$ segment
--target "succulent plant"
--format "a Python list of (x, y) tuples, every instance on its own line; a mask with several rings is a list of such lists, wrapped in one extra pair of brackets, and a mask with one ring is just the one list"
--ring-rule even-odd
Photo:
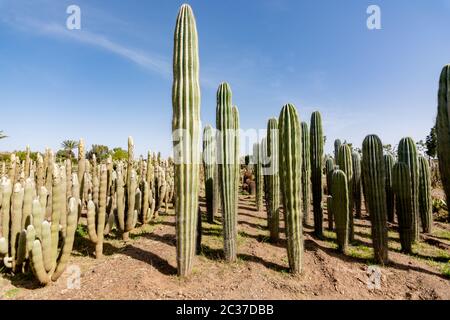
[(419, 173), (418, 158), (416, 146), (412, 138), (408, 137), (401, 139), (398, 148), (398, 162), (403, 162), (410, 168), (411, 188), (412, 205), (413, 223), (412, 227), (413, 233), (413, 240), (414, 242), (419, 240), (419, 202), (418, 198), (419, 188)]
[[(338, 250), (344, 253), (347, 251), (348, 244), (349, 240), (349, 219), (349, 193), (347, 179), (347, 174), (341, 170), (337, 169), (333, 171), (332, 184), (332, 196), (331, 205), (334, 221), (335, 221)], [(343, 151), (340, 149), (339, 154)]]
[(340, 145), (341, 147), (342, 143), (340, 139), (336, 139), (334, 142), (334, 157), (336, 164), (337, 162), (338, 156)]
[(412, 194), (411, 190), (412, 186), (411, 181), (411, 171), (407, 164), (403, 162), (397, 162), (393, 168), (393, 188), (396, 199), (395, 203), (399, 227), (400, 241), (403, 253), (412, 253), (412, 245), (414, 242), (414, 231), (413, 227), (414, 221), (414, 217), (412, 207)]
[(268, 226), (270, 234), (270, 238), (272, 242), (278, 241), (279, 237), (280, 204), (280, 184), (279, 161), (279, 141), (278, 118), (272, 118), (268, 120), (267, 133), (267, 155), (269, 162), (269, 168), (267, 174), (265, 176), (267, 183), (267, 190), (268, 195), (267, 199), (268, 207)]
[(431, 192), (432, 188), (431, 185), (430, 170), (428, 162), (421, 154), (418, 159), (419, 161), (419, 192), (418, 196), (419, 200), (419, 211), (422, 225), (422, 229), (424, 233), (431, 233), (433, 224), (432, 205), (432, 201)]
[[(333, 231), (334, 227), (334, 222), (333, 207), (332, 200), (333, 202), (332, 196), (327, 196), (327, 206), (328, 224), (328, 229), (329, 231)], [(331, 191), (331, 188), (330, 189)]]
[(305, 224), (309, 221), (310, 201), (310, 192), (311, 188), (310, 186), (311, 180), (310, 147), (310, 141), (308, 124), (305, 122), (301, 122), (302, 138), (302, 196), (303, 216), (303, 220)]
[(348, 144), (343, 144), (339, 147), (338, 156), (338, 163), (339, 169), (343, 171), (347, 176), (347, 181), (346, 179), (348, 194), (348, 229), (349, 227), (348, 234), (349, 240), (351, 243), (354, 239), (353, 204), (353, 188), (354, 180), (352, 159), (352, 155), (351, 150)]
[(332, 179), (332, 174), (334, 170), (335, 166), (335, 164), (333, 159), (334, 158), (328, 157), (325, 162), (325, 171), (327, 187), (327, 194), (329, 195), (333, 194), (331, 193)]
[(219, 87), (217, 93), (216, 123), (216, 127), (218, 131), (218, 165), (220, 198), (222, 203), (223, 231), (224, 239), (224, 252), (225, 260), (229, 262), (235, 262), (237, 258), (237, 231), (236, 176), (236, 153), (235, 124), (233, 113), (232, 102), (232, 94), (230, 86), (226, 83), (222, 83)]
[(352, 158), (353, 180), (353, 202), (355, 210), (355, 215), (359, 220), (362, 216), (361, 208), (362, 202), (361, 179), (361, 160), (360, 155), (356, 152), (352, 152)]
[[(445, 66), (444, 66), (440, 75), (438, 97), (438, 108), (436, 122), (437, 149), (437, 153), (439, 161), (439, 168), (443, 186), (446, 195), (447, 203), (450, 203), (450, 113), (450, 64)], [(448, 218), (450, 222), (450, 214)]]
[(280, 180), (287, 183), (281, 183), (282, 196), (285, 218), (288, 257), (290, 268), (292, 273), (297, 274), (302, 272), (303, 264), (303, 252), (304, 250), (302, 216), (303, 214), (301, 201), (302, 189), (301, 179), (302, 171), (302, 134), (300, 122), (296, 108), (291, 104), (287, 104), (282, 109), (279, 118), (279, 149), (280, 171)]
[(215, 133), (212, 127), (208, 125), (204, 128), (203, 135), (203, 160), (205, 188), (206, 201), (207, 215), (209, 223), (213, 223), (218, 211), (218, 185), (217, 178), (216, 147), (216, 142)]
[(385, 172), (382, 143), (378, 136), (374, 135), (368, 135), (363, 142), (363, 150), (362, 165), (366, 195), (366, 201), (371, 221), (371, 225), (372, 239), (374, 251), (374, 257), (377, 263), (385, 264), (388, 260), (388, 244), (386, 195), (385, 190)]
[(385, 185), (387, 209), (387, 220), (392, 223), (394, 222), (395, 203), (395, 199), (394, 194), (392, 187), (393, 182), (392, 179), (392, 172), (395, 161), (394, 157), (390, 154), (385, 154), (384, 156), (385, 170), (386, 175), (385, 173), (386, 178), (385, 179)]
[(255, 177), (256, 189), (255, 202), (257, 211), (262, 211), (263, 207), (263, 187), (264, 189), (263, 182), (263, 172), (262, 163), (260, 155), (260, 144), (256, 142), (253, 146), (253, 153), (254, 173)]
[(312, 113), (311, 117), (310, 134), (310, 146), (311, 150), (310, 154), (311, 160), (311, 173), (312, 193), (313, 201), (314, 223), (314, 234), (318, 237), (323, 237), (323, 218), (322, 199), (323, 195), (322, 174), (323, 148), (323, 142), (324, 142), (322, 126), (322, 121), (320, 113), (317, 111)]

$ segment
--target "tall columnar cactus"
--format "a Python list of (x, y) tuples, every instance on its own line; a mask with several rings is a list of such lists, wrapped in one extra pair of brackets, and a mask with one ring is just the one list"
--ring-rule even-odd
[(267, 183), (268, 195), (268, 226), (270, 234), (270, 238), (272, 242), (278, 241), (279, 237), (280, 195), (280, 183), (279, 160), (279, 141), (278, 118), (272, 118), (268, 120), (267, 133), (267, 156), (269, 160), (268, 166), (269, 165), (267, 174), (265, 175)]
[[(439, 168), (443, 186), (446, 195), (447, 203), (450, 203), (450, 64), (443, 67), (439, 80), (438, 101), (438, 108), (436, 121), (437, 151), (439, 162)], [(450, 213), (448, 219), (450, 223)]]
[(216, 154), (216, 145), (215, 132), (213, 128), (209, 125), (204, 128), (203, 135), (203, 164), (204, 170), (205, 190), (206, 200), (207, 218), (209, 223), (214, 223), (214, 218), (217, 214), (218, 206), (218, 189), (217, 176), (216, 169), (217, 171)]
[(107, 192), (107, 170), (106, 165), (101, 165), (100, 171), (99, 184), (99, 197), (98, 206), (91, 200), (88, 201), (87, 214), (87, 220), (88, 230), (89, 236), (92, 242), (96, 244), (96, 258), (99, 259), (103, 256), (103, 243), (104, 233), (106, 218)]
[(366, 189), (366, 201), (371, 220), (372, 237), (375, 259), (378, 263), (385, 264), (388, 260), (388, 244), (386, 195), (385, 192), (385, 168), (384, 164), (382, 143), (378, 136), (374, 135), (368, 135), (363, 142), (363, 149), (362, 166), (364, 178), (364, 182)]
[[(350, 217), (349, 210), (349, 192), (347, 179), (348, 175), (342, 170), (337, 169), (333, 171), (332, 184), (332, 199), (331, 203), (333, 215), (336, 227), (337, 242), (339, 251), (345, 253), (347, 249), (349, 240), (349, 228)], [(341, 153), (342, 149), (338, 152)]]
[(235, 165), (236, 171), (236, 186), (235, 190), (236, 196), (235, 207), (236, 205), (236, 214), (238, 211), (239, 196), (240, 176), (240, 124), (239, 111), (237, 106), (234, 106), (232, 110), (233, 116), (234, 127), (235, 133), (234, 131), (235, 145), (235, 161), (236, 167)]
[(236, 140), (234, 134), (235, 128), (232, 106), (232, 94), (230, 86), (226, 83), (222, 83), (219, 87), (217, 93), (216, 126), (219, 135), (218, 144), (218, 161), (219, 179), (222, 207), (225, 261), (234, 262), (237, 258), (237, 245), (236, 241), (237, 235), (236, 189), (236, 146)]
[(398, 162), (394, 165), (392, 174), (393, 178), (393, 188), (396, 199), (395, 204), (399, 227), (400, 241), (403, 253), (412, 253), (412, 245), (414, 241), (414, 229), (413, 231), (414, 218), (412, 209), (411, 176), (410, 168), (404, 162)]
[(334, 170), (335, 164), (335, 163), (333, 159), (334, 158), (328, 157), (325, 162), (325, 169), (327, 188), (327, 194), (329, 195), (333, 194), (331, 193), (332, 181), (332, 174)]
[(289, 264), (292, 273), (297, 274), (302, 273), (303, 263), (303, 256), (304, 246), (303, 242), (302, 207), (302, 201), (301, 197), (302, 191), (302, 143), (300, 119), (299, 119), (296, 108), (291, 104), (287, 104), (282, 109), (279, 118), (279, 147), (280, 175), (282, 195), (286, 227), (287, 247)]
[(321, 114), (317, 111), (312, 113), (311, 117), (310, 134), (310, 146), (311, 150), (310, 154), (311, 160), (311, 178), (313, 198), (314, 226), (314, 232), (316, 236), (321, 237), (323, 236), (323, 218), (322, 199), (323, 195), (322, 176), (323, 146), (324, 141), (323, 136), (322, 123)]
[(311, 166), (310, 161), (310, 141), (308, 124), (305, 122), (301, 122), (302, 138), (302, 196), (303, 216), (303, 220), (305, 224), (309, 221), (310, 201)]
[(354, 239), (353, 204), (353, 188), (354, 178), (352, 160), (352, 156), (350, 147), (346, 144), (342, 144), (339, 148), (338, 155), (338, 164), (340, 170), (344, 171), (347, 176), (348, 201), (348, 227), (349, 229), (348, 234), (349, 240), (351, 243)]
[(387, 211), (387, 217), (388, 221), (392, 223), (394, 222), (395, 200), (394, 193), (392, 187), (392, 172), (395, 162), (395, 161), (394, 157), (390, 154), (386, 154), (385, 156), (384, 154), (384, 160), (386, 173), (385, 186), (386, 195)]
[(256, 191), (255, 200), (256, 208), (259, 212), (263, 210), (263, 175), (262, 162), (260, 158), (260, 144), (256, 142), (253, 146), (253, 155), (254, 171), (256, 187)]
[(418, 196), (419, 192), (419, 175), (418, 156), (416, 146), (412, 138), (408, 137), (401, 139), (398, 148), (398, 161), (406, 164), (410, 168), (411, 188), (412, 205), (413, 221), (412, 229), (413, 231), (413, 240), (414, 242), (419, 240), (419, 200)]
[(78, 148), (78, 180), (80, 187), (81, 185), (79, 197), (82, 201), (86, 200), (87, 199), (83, 199), (83, 197), (84, 175), (86, 170), (86, 168), (85, 147), (83, 139), (80, 139), (77, 146)]
[(352, 156), (353, 179), (353, 200), (356, 216), (359, 220), (361, 217), (362, 192), (361, 189), (361, 159), (359, 153), (353, 151)]
[(338, 157), (339, 149), (342, 144), (341, 140), (340, 139), (336, 139), (334, 142), (334, 158), (336, 163), (337, 163)]
[[(37, 231), (32, 224), (27, 227), (26, 235), (27, 249), (31, 258), (31, 268), (41, 284), (46, 285), (52, 281), (56, 281), (61, 276), (65, 269), (73, 247), (74, 237), (77, 224), (78, 212), (78, 205), (76, 199), (72, 197), (69, 201), (67, 217), (67, 227), (65, 236), (63, 236), (61, 249), (58, 256), (51, 235), (51, 224), (45, 220), (41, 223), (41, 237), (39, 237)], [(33, 210), (34, 214), (40, 210)], [(34, 204), (38, 205), (36, 201)], [(56, 249), (58, 244), (57, 242)]]
[(195, 252), (198, 211), (199, 165), (200, 151), (198, 147), (200, 139), (200, 95), (199, 72), (198, 39), (195, 18), (190, 5), (184, 4), (180, 9), (177, 19), (174, 39), (173, 78), (173, 89), (172, 93), (173, 109), (172, 131), (179, 137), (174, 137), (174, 148), (179, 152), (176, 156), (175, 163), (175, 185), (176, 193), (175, 198), (177, 245), (177, 254), (178, 276), (186, 276), (191, 272)]
[(428, 162), (424, 157), (420, 155), (419, 158), (419, 211), (422, 224), (422, 229), (424, 233), (431, 233), (433, 224), (432, 206), (431, 189), (432, 191), (431, 185), (430, 170)]

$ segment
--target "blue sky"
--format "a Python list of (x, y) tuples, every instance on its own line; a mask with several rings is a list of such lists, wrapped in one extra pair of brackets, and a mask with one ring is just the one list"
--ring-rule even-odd
[[(278, 115), (283, 103), (294, 103), (299, 111), (301, 120), (309, 123), (311, 111), (321, 110), (327, 142), (326, 151), (330, 152), (335, 138), (345, 139), (359, 146), (367, 134), (377, 133), (385, 143), (396, 144), (403, 136), (411, 136), (417, 140), (425, 138), (434, 122), (438, 79), (442, 66), (450, 62), (450, 42), (447, 37), (450, 26), (450, 0), (371, 0), (320, 0), (316, 1), (282, 0), (199, 0), (190, 2), (196, 16), (199, 35), (202, 93), (202, 124), (215, 123), (215, 92), (220, 82), (227, 81), (232, 86), (234, 103), (240, 108), (241, 127), (245, 129), (265, 129), (267, 118)], [(62, 140), (84, 138), (88, 146), (92, 143), (126, 147), (128, 135), (134, 136), (137, 154), (145, 154), (147, 149), (160, 150), (167, 156), (171, 149), (171, 66), (174, 24), (179, 7), (184, 1), (94, 0), (0, 0), (0, 128), (11, 137), (0, 141), (0, 151), (22, 149), (28, 144), (34, 150), (42, 150), (47, 146), (57, 150)], [(76, 4), (81, 8), (82, 30), (66, 30), (67, 5)], [(371, 3), (381, 7), (382, 30), (368, 30), (366, 9)]]

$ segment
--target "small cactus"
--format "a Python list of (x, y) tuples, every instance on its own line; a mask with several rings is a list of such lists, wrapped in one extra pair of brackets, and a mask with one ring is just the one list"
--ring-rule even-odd
[(217, 177), (216, 148), (216, 144), (215, 133), (212, 127), (208, 125), (204, 128), (203, 135), (203, 160), (205, 187), (206, 202), (207, 214), (207, 218), (209, 223), (213, 223), (218, 210), (218, 188)]
[(338, 163), (339, 169), (343, 171), (347, 176), (347, 181), (346, 179), (348, 194), (348, 227), (349, 229), (348, 234), (349, 240), (351, 243), (354, 239), (353, 202), (353, 188), (354, 180), (352, 160), (352, 155), (350, 147), (346, 144), (342, 144), (339, 148), (338, 155)]
[(353, 180), (353, 201), (355, 210), (355, 214), (358, 219), (362, 218), (361, 208), (362, 202), (361, 179), (361, 160), (360, 156), (357, 152), (353, 152), (352, 155)]
[(260, 155), (260, 144), (256, 142), (253, 146), (253, 153), (254, 173), (255, 177), (256, 189), (255, 202), (257, 211), (262, 211), (263, 207), (263, 172), (262, 163)]
[(305, 224), (309, 221), (310, 201), (310, 192), (311, 188), (310, 185), (311, 181), (310, 148), (310, 141), (308, 124), (305, 122), (301, 122), (302, 136), (302, 196), (303, 216), (303, 220)]

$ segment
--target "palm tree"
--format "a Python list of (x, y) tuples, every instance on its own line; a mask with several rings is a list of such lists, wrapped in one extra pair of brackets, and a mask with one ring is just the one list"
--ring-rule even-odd
[(3, 139), (9, 137), (3, 133), (3, 130), (0, 130), (0, 139)]
[(74, 155), (73, 150), (78, 147), (78, 142), (74, 140), (64, 140), (61, 144), (62, 147), (65, 151), (67, 155), (67, 158), (71, 159), (73, 155)]

